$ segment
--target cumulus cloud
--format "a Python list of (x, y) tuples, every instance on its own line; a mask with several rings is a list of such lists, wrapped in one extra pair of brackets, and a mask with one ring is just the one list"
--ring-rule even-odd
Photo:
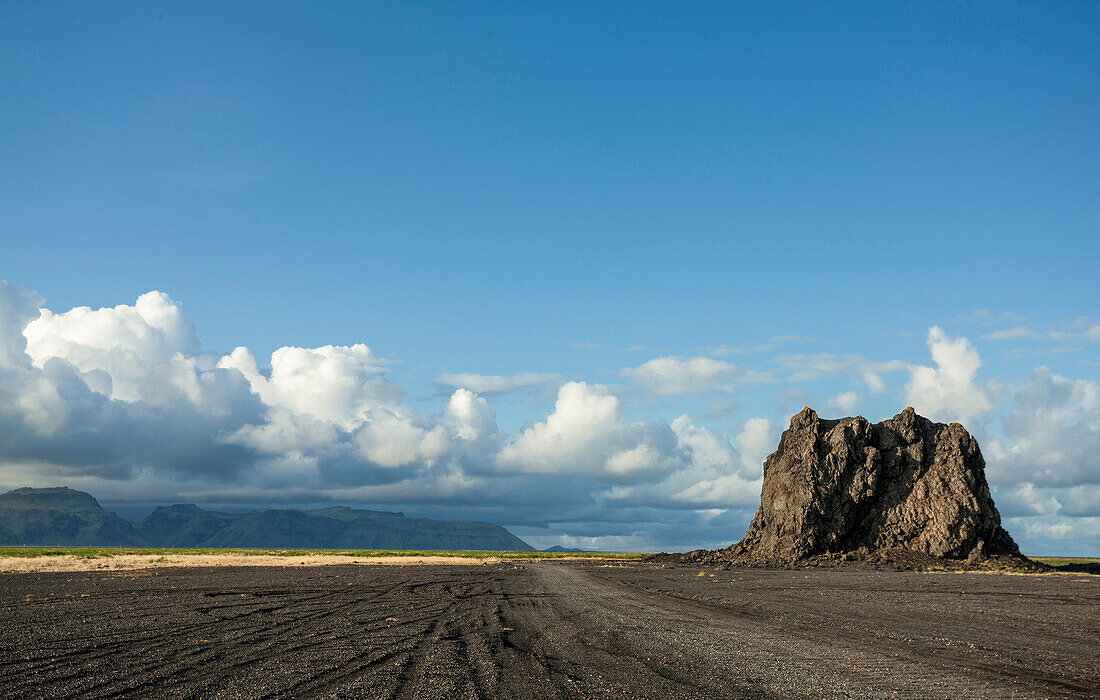
[(466, 389), (458, 389), (451, 395), (444, 412), (444, 421), (460, 439), (472, 443), (498, 439), (499, 435), (494, 411), (485, 399)]
[(39, 295), (21, 286), (10, 286), (0, 281), (0, 368), (13, 368), (29, 364), (29, 358), (26, 353), (27, 342), (23, 329), (40, 314), (39, 308), (43, 300)]
[(770, 422), (763, 419), (748, 419), (738, 435), (739, 448), (732, 445), (728, 439), (702, 426), (697, 426), (686, 413), (674, 420), (670, 426), (683, 455), (660, 478), (651, 482), (615, 486), (601, 493), (601, 497), (618, 506), (660, 506), (694, 511), (698, 514), (723, 512), (728, 509), (751, 509), (758, 505), (762, 474), (763, 449), (760, 442), (773, 439)]
[[(40, 308), (41, 298), (21, 288), (0, 283), (0, 334), (4, 346), (0, 378), (0, 433), (6, 436), (0, 446), (0, 461), (39, 463), (41, 473), (86, 474), (125, 478), (151, 466), (163, 473), (229, 474), (248, 467), (251, 459), (240, 447), (223, 443), (218, 437), (223, 426), (239, 425), (259, 417), (263, 408), (240, 375), (219, 370), (213, 357), (183, 352), (196, 352), (193, 330), (172, 302), (158, 293), (144, 295), (136, 305), (93, 311), (81, 308), (59, 315)], [(118, 333), (118, 343), (110, 342), (111, 332)]]
[(507, 468), (530, 473), (598, 475), (611, 478), (650, 478), (674, 468), (684, 458), (678, 450), (675, 435), (667, 424), (644, 422), (627, 422), (621, 412), (619, 399), (607, 391), (606, 387), (578, 382), (568, 382), (560, 388), (553, 412), (542, 422), (537, 423), (523, 431), (501, 451), (498, 462)]
[(1100, 544), (1100, 533), (1094, 525), (1100, 520), (1100, 384), (1090, 380), (1071, 379), (1054, 373), (1046, 367), (1038, 367), (1025, 379), (1012, 387), (1011, 410), (1002, 419), (999, 433), (983, 443), (989, 479), (995, 490), (996, 500), (1014, 535), (1035, 547), (1058, 547), (1056, 551), (1066, 554), (1092, 554)]
[(487, 375), (472, 373), (443, 373), (436, 378), (436, 383), (442, 386), (466, 389), (484, 395), (501, 394), (529, 390), (544, 385), (561, 383), (563, 379), (562, 375), (550, 373), (523, 372), (511, 375)]
[(778, 442), (778, 434), (772, 422), (762, 418), (750, 418), (744, 424), (737, 437), (741, 448), (741, 459), (744, 473), (749, 476), (761, 476), (763, 463), (765, 459), (775, 448)]
[(1019, 540), (1036, 543), (1028, 553), (1037, 556), (1048, 555), (1071, 556), (1095, 556), (1100, 540), (1100, 517), (1066, 517), (1055, 515), (1047, 516), (1006, 518), (1005, 523), (1011, 533)]
[(270, 360), (270, 373), (266, 375), (259, 371), (256, 360), (247, 348), (240, 347), (218, 361), (217, 367), (238, 370), (249, 382), (253, 391), (269, 406), (281, 408), (298, 415), (309, 416), (350, 429), (363, 423), (376, 407), (397, 404), (402, 394), (399, 388), (384, 378), (385, 365), (365, 344), (350, 346), (325, 346), (317, 348), (283, 347), (273, 351)]
[[(548, 501), (567, 522), (601, 523), (608, 534), (625, 522), (649, 523), (649, 531), (606, 537), (650, 537), (662, 512), (689, 513), (670, 518), (706, 528), (730, 507), (749, 507), (758, 494), (759, 463), (752, 464), (767, 423), (748, 422), (739, 439), (742, 449), (683, 415), (672, 424), (626, 418), (619, 398), (606, 386), (581, 382), (562, 383), (550, 413), (511, 436), (498, 429), (494, 410), (478, 390), (491, 394), (562, 382), (561, 375), (528, 373), (506, 376), (466, 374), (441, 375), (439, 383), (453, 388), (438, 414), (426, 415), (406, 403), (403, 391), (387, 377), (388, 362), (365, 345), (279, 348), (262, 360), (245, 346), (223, 354), (204, 349), (181, 304), (160, 291), (145, 293), (132, 304), (56, 312), (42, 308), (42, 298), (26, 289), (0, 284), (0, 435), (0, 486), (68, 484), (108, 499), (165, 501), (187, 499), (203, 502), (347, 502), (446, 505), (443, 515), (531, 523), (545, 516)], [(687, 360), (688, 375), (706, 366)]]
[(26, 350), (36, 367), (42, 367), (48, 359), (61, 358), (89, 377), (89, 387), (112, 398), (125, 401), (174, 399), (181, 393), (194, 400), (197, 387), (193, 386), (194, 373), (210, 368), (199, 356), (199, 343), (193, 326), (183, 314), (179, 304), (161, 292), (154, 291), (141, 295), (133, 306), (125, 305), (95, 310), (82, 306), (60, 314), (42, 308), (39, 317), (25, 326)]
[[(109, 500), (223, 503), (352, 503), (416, 507), (421, 514), (491, 520), (512, 526), (535, 542), (572, 542), (605, 547), (714, 546), (735, 540), (758, 504), (762, 462), (778, 442), (774, 422), (760, 416), (737, 422), (728, 437), (684, 414), (669, 422), (628, 416), (614, 388), (535, 372), (510, 375), (444, 374), (436, 381), (450, 390), (434, 412), (417, 410), (388, 375), (389, 362), (366, 345), (279, 348), (261, 359), (245, 346), (222, 354), (203, 347), (181, 304), (162, 292), (148, 292), (131, 304), (54, 312), (33, 291), (0, 283), (0, 487), (70, 485)], [(786, 355), (776, 363), (792, 381), (847, 375), (875, 394), (888, 390), (883, 376), (907, 369), (906, 395), (917, 409), (945, 421), (980, 416), (992, 432), (982, 440), (995, 497), (1026, 537), (1089, 537), (1089, 523), (1100, 517), (1100, 388), (1095, 381), (1067, 378), (1042, 367), (1009, 388), (1008, 410), (997, 418), (991, 389), (979, 381), (981, 358), (969, 341), (932, 328), (927, 335), (933, 365), (874, 361), (856, 355)], [(724, 395), (702, 409), (704, 418), (724, 423), (742, 409), (725, 395), (773, 378), (709, 356), (665, 356), (622, 371), (627, 391), (671, 397)], [(500, 429), (489, 395), (557, 385), (555, 402), (514, 434)], [(833, 395), (832, 407), (850, 413), (864, 395), (851, 389)]]
[[(457, 464), (467, 453), (465, 442), (477, 443), (489, 429), (476, 414), (477, 398), (456, 397), (470, 409), (449, 405), (444, 417), (425, 417), (402, 402), (402, 391), (385, 377), (385, 363), (364, 345), (311, 348), (283, 347), (272, 353), (268, 368), (261, 368), (250, 350), (241, 347), (224, 356), (204, 351), (180, 304), (161, 292), (144, 293), (134, 304), (98, 309), (80, 307), (59, 314), (39, 307), (42, 299), (22, 289), (5, 285), (0, 287), (3, 330), (0, 420), (13, 436), (1, 447), (0, 459), (40, 461), (42, 473), (64, 477), (90, 473), (121, 480), (149, 474), (185, 481), (197, 474), (213, 475), (225, 482), (251, 479), (253, 484), (262, 482), (265, 473), (277, 471), (289, 479), (295, 464), (302, 468), (298, 485), (305, 486), (320, 473), (332, 481), (360, 480), (386, 482), (419, 476), (449, 458)], [(377, 477), (379, 470), (412, 467), (400, 476)]]
[[(1074, 380), (1055, 374), (1045, 367), (1038, 367), (1024, 382), (1017, 386), (1012, 398), (1012, 411), (1004, 418), (1001, 439), (991, 445), (991, 465), (1004, 482), (1028, 484), (1037, 487), (1071, 487), (1083, 485), (1100, 485), (1100, 384), (1094, 381)], [(1097, 500), (1094, 514), (1100, 515), (1100, 500)]]
[(928, 330), (927, 343), (936, 367), (914, 365), (909, 367), (910, 379), (906, 387), (907, 402), (922, 414), (934, 419), (948, 422), (957, 421), (963, 422), (989, 411), (994, 405), (986, 391), (976, 382), (977, 373), (982, 364), (978, 351), (965, 337), (950, 339), (941, 328), (934, 326)]
[(766, 373), (741, 368), (731, 363), (706, 356), (683, 357), (667, 356), (652, 359), (636, 367), (623, 369), (620, 374), (645, 391), (658, 395), (699, 395), (733, 393), (743, 385), (773, 381), (772, 377)]
[(861, 396), (855, 392), (850, 391), (838, 393), (829, 400), (828, 404), (830, 408), (846, 415), (855, 411), (861, 401)]

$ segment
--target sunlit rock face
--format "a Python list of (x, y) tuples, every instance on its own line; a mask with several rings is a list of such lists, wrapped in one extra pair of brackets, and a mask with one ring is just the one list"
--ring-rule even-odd
[(774, 558), (793, 558), (866, 549), (900, 548), (944, 558), (979, 558), (986, 555), (1018, 554), (1018, 547), (1002, 526), (985, 477), (985, 464), (976, 440), (958, 422), (947, 425), (933, 422), (916, 414), (912, 407), (881, 423), (871, 424), (860, 416), (825, 421), (807, 407), (793, 417), (776, 450), (765, 462), (760, 507), (743, 540), (730, 549), (742, 554)]

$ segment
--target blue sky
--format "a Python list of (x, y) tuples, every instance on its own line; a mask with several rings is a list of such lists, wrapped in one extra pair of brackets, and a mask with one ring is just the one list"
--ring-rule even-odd
[[(201, 344), (175, 348), (187, 356), (222, 356), (247, 345), (266, 376), (277, 348), (369, 345), (371, 358), (345, 358), (363, 386), (379, 379), (390, 388), (348, 406), (360, 418), (381, 407), (429, 434), (456, 387), (477, 391), (494, 412), (499, 444), (461, 475), (530, 471), (510, 449), (528, 426), (548, 421), (565, 382), (580, 381), (615, 399), (626, 424), (666, 427), (682, 415), (727, 441), (739, 464), (746, 422), (765, 419), (770, 441), (802, 404), (879, 419), (923, 395), (928, 413), (965, 421), (982, 439), (999, 503), (1019, 499), (1017, 537), (1034, 548), (1100, 552), (1100, 465), (1083, 447), (1037, 477), (1038, 446), (1100, 444), (1092, 395), (1098, 366), (1100, 173), (1100, 9), (1094, 3), (897, 3), (776, 7), (773, 3), (667, 4), (147, 4), (120, 5), (5, 3), (0, 9), (0, 278), (37, 292), (57, 314), (82, 306), (113, 309), (157, 289), (179, 305)], [(516, 480), (506, 496), (429, 497), (412, 486), (439, 478), (437, 461), (460, 458), (425, 448), (407, 462), (409, 489), (372, 502), (429, 514), (476, 515), (506, 523), (533, 541), (649, 547), (708, 546), (739, 537), (752, 507), (661, 510), (672, 486), (647, 471), (629, 508), (584, 498), (627, 483), (571, 477), (578, 511), (556, 526), (549, 505), (528, 523), (518, 516), (540, 483)], [(85, 478), (105, 500), (265, 501), (271, 490), (240, 490), (270, 478), (242, 472), (234, 480), (200, 484), (184, 474), (138, 487), (141, 472), (161, 468), (153, 456), (113, 459), (111, 470), (86, 469), (76, 446), (65, 459), (32, 450), (0, 459), (0, 485)], [(89, 356), (133, 341), (133, 330), (103, 339), (71, 317), (28, 351), (38, 365), (48, 356), (112, 374), (115, 402), (168, 400), (123, 392), (117, 366)], [(298, 492), (300, 499), (365, 502), (369, 495), (331, 489), (374, 486), (373, 468), (295, 446), (280, 456), (267, 444), (261, 460), (320, 459), (322, 475)], [(938, 367), (931, 353), (962, 338), (980, 358), (980, 368), (946, 392), (913, 385), (917, 366)], [(1053, 413), (1037, 396), (1055, 397), (1062, 412), (1041, 438), (1020, 428)], [(171, 353), (130, 346), (155, 372)], [(872, 392), (866, 362), (880, 363), (882, 386)], [(467, 374), (509, 377), (527, 377), (492, 386)], [(68, 464), (62, 472), (25, 466), (31, 452), (39, 464)], [(257, 410), (270, 425), (276, 403), (268, 396)], [(670, 437), (644, 433), (651, 447)]]

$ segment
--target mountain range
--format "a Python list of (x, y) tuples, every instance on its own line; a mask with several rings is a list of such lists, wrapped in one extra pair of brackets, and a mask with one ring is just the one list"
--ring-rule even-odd
[(374, 549), (531, 551), (535, 549), (499, 525), (482, 522), (437, 520), (405, 517), (402, 513), (354, 509), (342, 506), (310, 510), (275, 509), (236, 514), (208, 511), (191, 504), (162, 506), (137, 524), (104, 509), (92, 495), (65, 487), (53, 488), (21, 488), (0, 495), (0, 546), (81, 546)]

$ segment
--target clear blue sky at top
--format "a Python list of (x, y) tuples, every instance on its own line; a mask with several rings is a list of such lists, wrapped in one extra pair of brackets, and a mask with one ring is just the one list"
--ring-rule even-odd
[(161, 289), (183, 302), (206, 347), (224, 351), (244, 343), (264, 355), (279, 346), (364, 342), (428, 380), (440, 371), (585, 373), (624, 366), (623, 361), (572, 347), (581, 341), (683, 353), (702, 345), (761, 341), (778, 332), (814, 336), (838, 352), (884, 353), (883, 338), (902, 329), (915, 332), (907, 351), (924, 358), (923, 329), (981, 307), (1059, 323), (1097, 313), (1096, 236), (1100, 219), (1100, 6), (1095, 3), (897, 3), (809, 4), (495, 3), (491, 4), (295, 3), (5, 3), (0, 6), (0, 277), (36, 289), (54, 309), (129, 303), (144, 290)]

